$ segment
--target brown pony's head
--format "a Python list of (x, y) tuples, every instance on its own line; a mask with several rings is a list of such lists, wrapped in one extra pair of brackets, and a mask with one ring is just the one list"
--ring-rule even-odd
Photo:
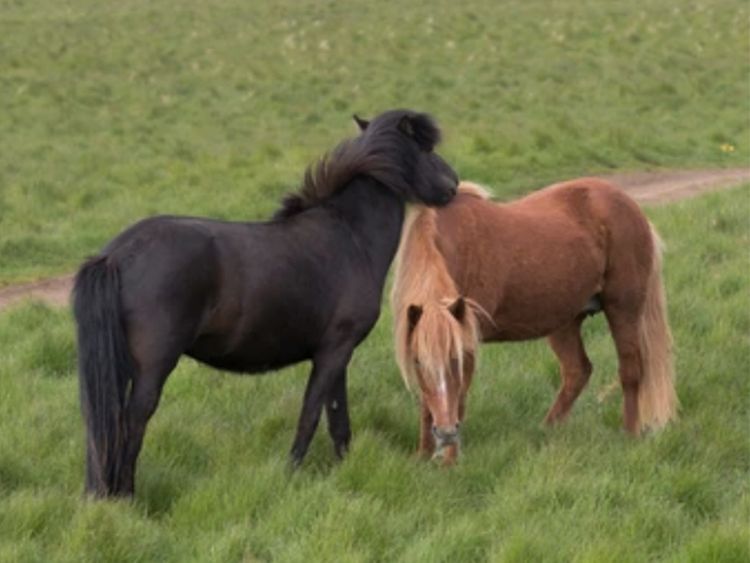
[(478, 345), (479, 333), (476, 313), (478, 306), (469, 299), (459, 298), (409, 305), (397, 321), (397, 357), (407, 386), (412, 389), (419, 388), (424, 412), (431, 420), (430, 436), (422, 437), (421, 450), (434, 450), (434, 457), (441, 457), (445, 463), (453, 463), (459, 452), (459, 428), (464, 412), (464, 402), (473, 374), (475, 353)]

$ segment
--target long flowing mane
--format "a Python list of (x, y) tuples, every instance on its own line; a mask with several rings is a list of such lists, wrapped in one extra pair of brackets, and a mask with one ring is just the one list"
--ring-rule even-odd
[[(395, 262), (395, 273), (391, 296), (391, 302), (394, 313), (394, 334), (397, 361), (407, 387), (416, 389), (415, 359), (423, 366), (422, 375), (430, 377), (445, 377), (446, 371), (452, 360), (458, 361), (458, 375), (463, 376), (463, 361), (465, 353), (474, 353), (479, 343), (479, 315), (486, 315), (479, 305), (468, 298), (464, 323), (459, 323), (450, 312), (449, 307), (460, 295), (437, 246), (437, 213), (435, 209), (415, 205), (408, 215), (403, 230), (400, 247)], [(462, 182), (459, 186), (459, 192), (484, 199), (489, 199), (489, 193), (479, 185)], [(422, 306), (422, 313), (415, 327), (410, 327), (407, 310), (410, 305)]]
[(344, 140), (335, 148), (306, 168), (302, 184), (298, 191), (284, 197), (281, 208), (274, 214), (274, 219), (282, 219), (294, 215), (318, 204), (341, 190), (357, 176), (369, 176), (381, 184), (401, 193), (407, 193), (410, 187), (404, 171), (412, 169), (416, 155), (406, 146), (409, 141), (398, 129), (399, 120), (406, 115), (411, 116), (411, 136), (422, 147), (430, 150), (440, 141), (440, 130), (428, 114), (416, 114), (402, 110), (394, 110), (385, 114), (368, 125), (365, 132), (356, 137)]

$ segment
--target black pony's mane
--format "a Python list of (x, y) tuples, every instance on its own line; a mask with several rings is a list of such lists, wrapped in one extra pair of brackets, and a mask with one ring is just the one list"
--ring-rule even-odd
[(318, 204), (341, 190), (357, 176), (368, 176), (398, 192), (405, 194), (409, 192), (408, 178), (419, 157), (419, 149), (430, 152), (440, 139), (440, 132), (433, 119), (428, 115), (405, 110), (393, 110), (376, 117), (359, 136), (345, 140), (306, 169), (302, 185), (296, 193), (288, 194), (282, 201), (282, 207), (274, 214), (274, 220), (290, 217)]

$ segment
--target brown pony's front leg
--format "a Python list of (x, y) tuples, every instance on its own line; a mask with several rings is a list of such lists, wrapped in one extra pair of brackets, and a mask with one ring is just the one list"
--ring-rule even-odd
[(459, 423), (463, 423), (465, 416), (465, 402), (473, 379), (473, 375), (475, 367), (475, 357), (473, 353), (468, 353), (464, 359), (463, 376), (459, 400), (459, 410), (458, 415)]
[(423, 399), (421, 403), (420, 424), (420, 436), (418, 450), (418, 454), (422, 457), (428, 459), (431, 457), (435, 449), (435, 441), (432, 432), (433, 419), (430, 411)]
[(449, 466), (455, 464), (458, 458), (458, 444), (451, 444), (443, 448), (442, 461), (442, 465)]
[[(458, 404), (458, 415), (459, 429), (464, 420), (466, 409), (466, 401), (468, 393), (473, 377), (475, 362), (473, 354), (467, 354), (464, 362), (463, 379), (459, 393)], [(442, 457), (443, 465), (451, 465), (456, 462), (460, 453), (460, 442), (458, 441), (443, 448)]]

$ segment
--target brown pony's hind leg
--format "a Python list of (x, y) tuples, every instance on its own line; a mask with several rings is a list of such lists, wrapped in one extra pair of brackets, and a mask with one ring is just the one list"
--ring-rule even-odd
[(420, 421), (420, 436), (418, 448), (418, 454), (422, 457), (428, 459), (433, 455), (435, 448), (435, 440), (432, 431), (433, 420), (432, 415), (426, 403), (422, 400), (421, 404)]
[(562, 421), (568, 414), (573, 404), (586, 385), (592, 372), (592, 366), (586, 354), (579, 329), (585, 316), (581, 316), (566, 326), (551, 334), (548, 338), (550, 346), (559, 360), (562, 383), (556, 399), (545, 418), (547, 425)]
[(625, 430), (634, 435), (639, 434), (640, 430), (638, 395), (643, 372), (638, 327), (638, 319), (635, 314), (624, 312), (616, 308), (605, 308), (605, 312), (615, 345), (618, 357), (620, 382), (622, 386), (624, 398), (623, 410), (624, 424)]

